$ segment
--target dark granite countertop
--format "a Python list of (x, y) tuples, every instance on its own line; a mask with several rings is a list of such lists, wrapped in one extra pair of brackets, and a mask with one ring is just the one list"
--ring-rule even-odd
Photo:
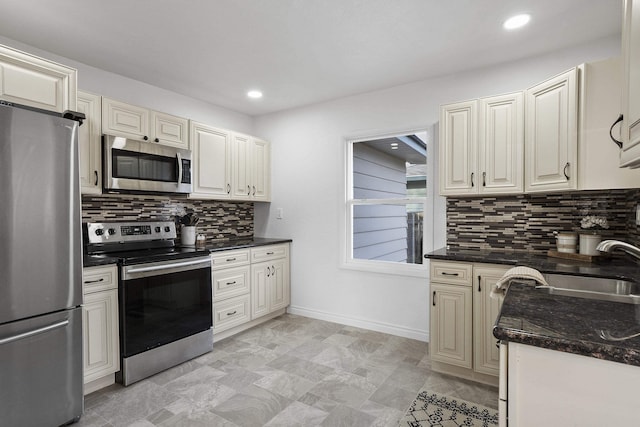
[[(607, 341), (599, 337), (600, 330), (609, 330), (613, 335), (620, 336), (640, 332), (640, 305), (596, 300), (552, 294), (523, 283), (513, 282), (507, 292), (493, 332), (495, 337), (504, 340), (628, 364), (640, 366), (640, 337), (618, 342)], [(430, 259), (482, 263), (529, 266), (543, 272), (623, 279), (640, 283), (640, 264), (627, 255), (604, 258), (594, 263), (549, 257), (545, 255), (526, 252), (443, 248), (425, 255)]]
[(536, 269), (544, 273), (555, 273), (597, 277), (616, 278), (633, 281), (640, 282), (640, 264), (634, 261), (632, 257), (626, 255), (603, 258), (597, 262), (592, 263), (567, 259), (550, 257), (545, 254), (534, 253), (521, 251), (507, 251), (472, 249), (452, 249), (442, 248), (424, 255), (426, 258), (443, 260), (469, 262), (526, 266)]
[[(292, 242), (292, 239), (272, 238), (252, 238), (250, 239), (241, 239), (218, 241), (209, 241), (204, 247), (204, 249), (213, 252), (228, 250), (247, 248), (276, 244)], [(83, 257), (83, 267), (89, 267), (113, 264), (118, 264), (118, 258), (101, 255), (96, 255), (96, 256), (84, 254)]]
[(596, 300), (550, 294), (527, 284), (513, 282), (507, 292), (493, 332), (494, 336), (498, 339), (617, 362), (640, 366), (640, 336), (625, 341), (611, 342), (599, 337), (600, 330), (609, 330), (613, 334), (618, 336), (640, 332), (640, 305)]

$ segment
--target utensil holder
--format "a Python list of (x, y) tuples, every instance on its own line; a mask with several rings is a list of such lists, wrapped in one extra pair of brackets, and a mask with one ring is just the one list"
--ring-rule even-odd
[(183, 225), (181, 229), (181, 246), (189, 246), (191, 247), (195, 246), (196, 236), (196, 226), (185, 226)]

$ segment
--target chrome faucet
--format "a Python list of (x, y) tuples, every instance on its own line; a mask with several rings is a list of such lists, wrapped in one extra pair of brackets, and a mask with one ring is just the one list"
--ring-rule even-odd
[(640, 260), (640, 248), (624, 242), (616, 240), (605, 240), (600, 242), (596, 248), (598, 251), (602, 252), (609, 253), (617, 249), (621, 250), (634, 257)]

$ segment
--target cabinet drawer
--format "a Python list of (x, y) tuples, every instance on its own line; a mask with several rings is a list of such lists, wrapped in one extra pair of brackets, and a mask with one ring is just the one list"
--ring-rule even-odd
[(436, 261), (431, 261), (431, 282), (454, 284), (472, 286), (472, 264), (456, 262)]
[(217, 252), (212, 253), (211, 257), (212, 259), (212, 268), (215, 270), (228, 267), (246, 264), (248, 264), (250, 259), (249, 255), (251, 250), (247, 249), (243, 249), (241, 250), (236, 250)]
[(114, 264), (110, 266), (105, 266), (87, 267), (83, 269), (83, 294), (91, 293), (110, 289), (117, 288), (118, 283), (117, 268)]
[(217, 301), (244, 294), (249, 292), (250, 288), (249, 278), (250, 270), (250, 265), (233, 268), (227, 268), (214, 271), (213, 276), (213, 297), (214, 301)]
[(256, 248), (251, 249), (251, 262), (258, 262), (266, 260), (281, 258), (288, 256), (288, 244), (281, 244), (279, 245), (272, 245)]
[(214, 304), (213, 311), (213, 328), (214, 334), (221, 331), (240, 325), (249, 321), (250, 319), (250, 295), (246, 294), (219, 302)]

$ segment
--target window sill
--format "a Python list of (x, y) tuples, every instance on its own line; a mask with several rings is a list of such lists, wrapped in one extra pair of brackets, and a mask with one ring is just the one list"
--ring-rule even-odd
[(377, 261), (357, 260), (351, 260), (342, 263), (341, 268), (367, 272), (387, 274), (397, 276), (402, 276), (427, 278), (428, 272), (428, 268), (426, 264), (403, 264), (392, 262)]

